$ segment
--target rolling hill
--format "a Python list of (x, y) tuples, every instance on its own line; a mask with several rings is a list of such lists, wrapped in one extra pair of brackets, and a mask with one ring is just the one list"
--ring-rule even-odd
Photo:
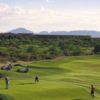
[[(14, 67), (13, 65), (13, 69), (10, 71), (0, 71), (3, 75), (8, 75), (10, 79), (10, 88), (7, 90), (6, 91), (5, 86), (4, 79), (0, 79), (0, 91), (1, 97), (3, 97), (7, 98), (2, 100), (91, 100), (90, 91), (90, 85), (93, 83), (95, 87), (95, 98), (92, 100), (100, 100), (100, 84), (99, 86), (100, 80), (100, 60), (99, 62), (100, 56), (80, 56), (78, 57), (71, 57), (63, 58), (52, 60), (37, 61), (31, 62), (27, 62), (28, 65), (30, 69), (31, 70), (27, 73), (20, 73), (16, 72), (16, 68), (17, 69), (21, 66), (17, 67)], [(40, 79), (40, 82), (36, 84), (35, 82), (34, 84), (34, 79), (35, 75), (38, 75)]]

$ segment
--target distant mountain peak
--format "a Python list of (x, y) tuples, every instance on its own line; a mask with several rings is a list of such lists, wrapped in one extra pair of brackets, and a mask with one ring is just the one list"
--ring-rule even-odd
[(17, 28), (15, 29), (14, 29), (8, 32), (11, 32), (9, 33), (20, 34), (18, 33), (25, 34), (30, 34), (28, 33), (33, 34), (33, 32), (25, 28)]

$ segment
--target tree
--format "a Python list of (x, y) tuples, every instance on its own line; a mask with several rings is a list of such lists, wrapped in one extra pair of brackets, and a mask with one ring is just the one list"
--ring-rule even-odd
[(96, 54), (100, 54), (100, 45), (96, 45), (94, 48), (94, 53)]

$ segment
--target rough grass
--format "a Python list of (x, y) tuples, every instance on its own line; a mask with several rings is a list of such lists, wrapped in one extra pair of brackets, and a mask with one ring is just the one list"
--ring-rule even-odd
[[(59, 59), (51, 60), (37, 61), (29, 63), (28, 63), (30, 67), (30, 72), (26, 74), (24, 73), (19, 73), (15, 72), (17, 68), (13, 68), (13, 70), (11, 71), (5, 72), (7, 71), (0, 71), (0, 73), (5, 74), (7, 74), (10, 78), (11, 80), (10, 89), (8, 90), (3, 89), (5, 88), (4, 79), (0, 80), (0, 94), (3, 94), (8, 95), (14, 98), (16, 99), (14, 100), (91, 100), (90, 93), (90, 84), (93, 83), (94, 83), (95, 87), (95, 97), (93, 100), (98, 100), (100, 100), (100, 61), (100, 56), (82, 56), (78, 57), (71, 57)], [(34, 82), (34, 77), (37, 73), (38, 74), (40, 78), (40, 82), (36, 84)]]

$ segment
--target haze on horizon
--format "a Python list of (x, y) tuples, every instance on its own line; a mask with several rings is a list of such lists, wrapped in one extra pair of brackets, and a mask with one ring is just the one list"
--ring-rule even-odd
[(33, 32), (48, 31), (61, 31), (80, 30), (95, 30), (100, 31), (100, 0), (0, 0), (0, 32), (4, 32), (7, 31), (20, 27), (24, 27), (29, 29), (33, 31)]

